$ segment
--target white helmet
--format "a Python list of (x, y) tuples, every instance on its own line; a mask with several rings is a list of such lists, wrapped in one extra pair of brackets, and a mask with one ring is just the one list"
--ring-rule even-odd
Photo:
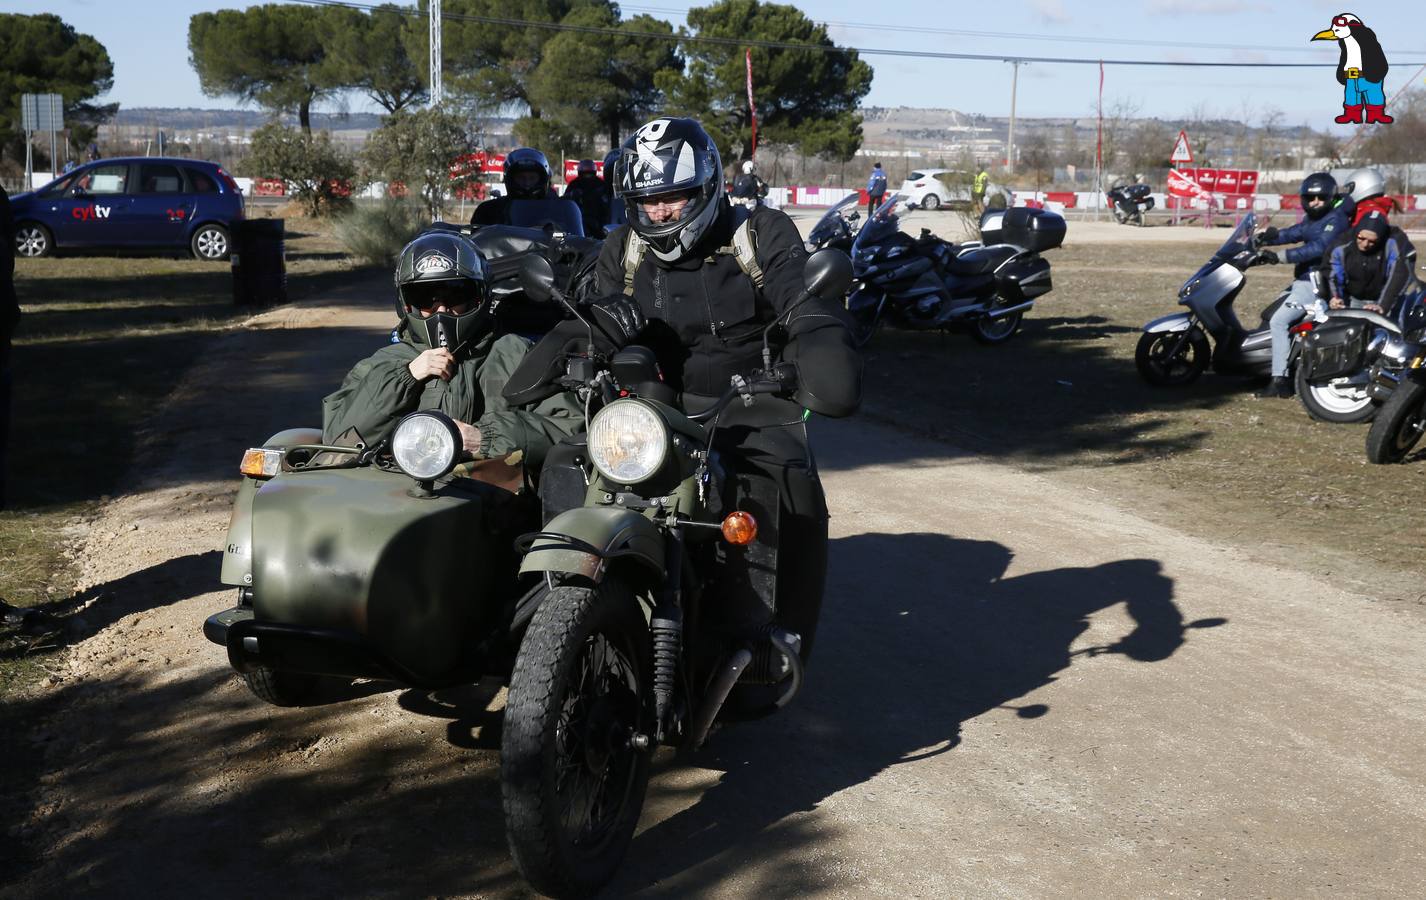
[(742, 164), (742, 170), (744, 174), (753, 174), (755, 170), (755, 164), (753, 160), (749, 159)]
[(1384, 178), (1378, 170), (1369, 167), (1356, 170), (1348, 178), (1346, 187), (1353, 201), (1360, 202), (1369, 198), (1384, 194), (1386, 187)]

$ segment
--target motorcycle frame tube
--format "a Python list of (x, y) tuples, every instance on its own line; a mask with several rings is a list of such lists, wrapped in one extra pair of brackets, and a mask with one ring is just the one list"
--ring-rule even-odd
[(565, 511), (549, 522), (531, 544), (520, 565), (519, 573), (555, 573), (579, 576), (597, 584), (607, 576), (610, 560), (627, 557), (661, 578), (666, 572), (665, 540), (657, 524), (640, 513), (619, 507), (587, 506)]

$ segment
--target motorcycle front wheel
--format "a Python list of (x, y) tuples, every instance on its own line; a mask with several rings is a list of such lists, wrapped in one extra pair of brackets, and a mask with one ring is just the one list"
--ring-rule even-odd
[(517, 867), (534, 890), (552, 897), (588, 896), (612, 878), (627, 851), (642, 808), (647, 786), (654, 725), (650, 641), (646, 622), (630, 589), (613, 579), (594, 587), (562, 586), (549, 591), (531, 621), (519, 650), (509, 688), (502, 735), (502, 794), (508, 844)]
[(1404, 459), (1418, 443), (1426, 429), (1426, 385), (1413, 381), (1403, 381), (1378, 411), (1366, 440), (1367, 460), (1375, 464), (1399, 463)]
[(1142, 334), (1136, 348), (1135, 363), (1140, 374), (1149, 384), (1160, 387), (1188, 385), (1193, 382), (1207, 369), (1211, 359), (1211, 347), (1208, 338), (1196, 329), (1185, 339), (1181, 332), (1155, 332)]
[(1023, 313), (1018, 312), (992, 319), (987, 317), (977, 318), (971, 331), (972, 337), (980, 343), (987, 345), (996, 345), (1009, 340), (1014, 335), (1021, 325)]
[(1364, 385), (1347, 384), (1345, 379), (1336, 379), (1324, 384), (1313, 384), (1307, 379), (1305, 368), (1299, 364), (1295, 376), (1295, 391), (1311, 419), (1318, 421), (1341, 424), (1353, 424), (1371, 420), (1378, 413), (1378, 407), (1371, 399)]

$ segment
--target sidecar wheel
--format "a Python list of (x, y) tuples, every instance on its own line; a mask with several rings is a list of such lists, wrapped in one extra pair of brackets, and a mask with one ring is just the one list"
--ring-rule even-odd
[(612, 877), (625, 856), (644, 802), (652, 750), (635, 748), (636, 735), (651, 740), (656, 730), (653, 711), (650, 638), (642, 612), (629, 588), (613, 580), (595, 587), (561, 586), (550, 591), (533, 617), (522, 643), (509, 686), (502, 738), (502, 793), (508, 843), (517, 868), (535, 891), (554, 897), (589, 896)]
[(1298, 365), (1294, 376), (1296, 393), (1309, 416), (1316, 421), (1341, 424), (1351, 424), (1369, 421), (1377, 414), (1378, 405), (1373, 402), (1364, 385), (1350, 385), (1344, 377), (1325, 384), (1314, 384), (1307, 378), (1306, 367)]
[(281, 707), (292, 707), (308, 705), (318, 694), (320, 676), (304, 673), (285, 671), (266, 666), (262, 666), (241, 674), (251, 692), (260, 699), (270, 704)]

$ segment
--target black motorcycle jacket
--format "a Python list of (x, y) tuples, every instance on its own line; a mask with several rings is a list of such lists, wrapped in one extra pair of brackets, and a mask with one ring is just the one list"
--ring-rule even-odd
[[(724, 392), (734, 374), (746, 377), (762, 367), (762, 330), (777, 317), (787, 325), (782, 336), (774, 329), (774, 355), (797, 369), (799, 388), (795, 399), (811, 410), (829, 416), (849, 416), (860, 403), (862, 361), (852, 342), (842, 305), (816, 298), (804, 299), (803, 265), (808, 254), (792, 220), (782, 212), (761, 206), (750, 213), (757, 261), (764, 279), (760, 289), (729, 249), (739, 220), (725, 200), (719, 220), (689, 259), (666, 264), (646, 252), (635, 273), (632, 292), (650, 323), (637, 341), (654, 349), (667, 381), (678, 391), (714, 397)], [(601, 295), (623, 293), (628, 225), (610, 232), (598, 261), (597, 282)]]
[(603, 180), (594, 175), (585, 175), (574, 179), (565, 189), (564, 198), (573, 201), (581, 210), (585, 234), (589, 236), (601, 236), (606, 225), (610, 222), (609, 205)]

